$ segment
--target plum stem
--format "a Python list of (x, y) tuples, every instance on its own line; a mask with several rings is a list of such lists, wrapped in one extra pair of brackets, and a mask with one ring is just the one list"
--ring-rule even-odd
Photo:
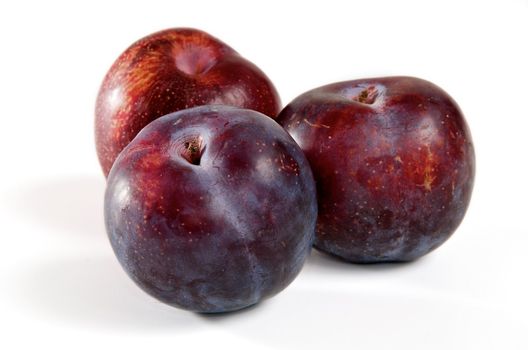
[(203, 152), (202, 143), (200, 138), (194, 138), (184, 142), (183, 146), (184, 146), (183, 150), (181, 153), (182, 157), (192, 164), (196, 165), (200, 165), (201, 157)]
[(369, 87), (361, 91), (358, 95), (353, 98), (354, 101), (365, 104), (373, 104), (378, 96), (378, 92), (375, 86), (369, 86)]

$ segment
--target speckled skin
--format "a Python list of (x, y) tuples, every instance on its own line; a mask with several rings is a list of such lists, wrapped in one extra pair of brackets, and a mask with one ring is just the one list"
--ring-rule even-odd
[(284, 289), (298, 274), (312, 246), (317, 215), (317, 203), (315, 185), (309, 165), (302, 151), (293, 140), (274, 120), (254, 111), (224, 106), (202, 106), (174, 113), (153, 121), (122, 151), (109, 174), (105, 199), (105, 222), (110, 241), (118, 259), (128, 274), (142, 289), (163, 302), (186, 309), (206, 313), (231, 311), (251, 305)]
[(390, 77), (342, 82), (321, 87), (305, 93), (286, 106), (277, 119), (300, 145), (310, 162), (317, 186), (319, 209), (315, 248), (355, 263), (410, 261), (426, 254), (446, 241), (462, 221), (470, 200), (475, 174), (475, 156), (470, 132), (458, 105), (443, 90), (429, 82), (412, 77)]
[(103, 171), (106, 177), (118, 154), (137, 134), (141, 129), (154, 119), (172, 112), (199, 105), (214, 104), (221, 104), (256, 110), (273, 118), (277, 115), (281, 107), (279, 96), (271, 82), (263, 72), (224, 43), (202, 31), (186, 28), (176, 28), (155, 33), (132, 44), (114, 63), (104, 79), (97, 98), (95, 116), (95, 133), (97, 152)]

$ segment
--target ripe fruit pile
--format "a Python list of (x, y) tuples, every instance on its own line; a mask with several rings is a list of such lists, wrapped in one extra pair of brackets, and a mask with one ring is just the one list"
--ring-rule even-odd
[(144, 290), (165, 303), (197, 312), (224, 312), (244, 308), (281, 291), (297, 276), (312, 247), (354, 263), (409, 261), (423, 256), (446, 241), (462, 221), (470, 200), (475, 172), (475, 157), (470, 133), (461, 111), (453, 99), (437, 86), (417, 78), (395, 77), (347, 81), (320, 87), (300, 95), (281, 111), (278, 93), (264, 73), (225, 44), (205, 33), (194, 29), (170, 29), (146, 37), (133, 44), (118, 58), (105, 77), (97, 99), (95, 122), (97, 152), (104, 173), (108, 178), (105, 200), (105, 225), (115, 254), (128, 275)]

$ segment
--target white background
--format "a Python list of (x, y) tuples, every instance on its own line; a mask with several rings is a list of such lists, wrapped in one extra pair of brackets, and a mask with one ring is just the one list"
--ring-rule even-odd
[[(22, 1), (0, 3), (0, 224), (0, 348), (108, 348), (323, 349), (527, 349), (528, 277), (528, 211), (528, 135), (528, 1), (351, 1), (293, 2), (159, 1), (117, 3)], [(197, 27), (217, 36), (263, 69), (278, 87), (284, 104), (307, 89), (331, 82), (372, 76), (413, 75), (433, 81), (451, 94), (462, 107), (472, 131), (477, 155), (477, 175), (472, 202), (465, 220), (453, 237), (437, 251), (411, 264), (363, 266), (340, 263), (314, 252), (299, 277), (283, 293), (248, 310), (225, 316), (205, 317), (163, 305), (143, 293), (127, 278), (114, 257), (104, 231), (102, 205), (105, 183), (96, 158), (93, 139), (93, 108), (99, 84), (113, 61), (130, 43), (154, 31), (177, 26)]]

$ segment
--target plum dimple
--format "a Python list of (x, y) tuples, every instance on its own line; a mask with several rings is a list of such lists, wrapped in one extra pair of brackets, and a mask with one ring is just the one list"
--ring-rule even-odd
[(105, 199), (105, 222), (110, 241), (123, 268), (142, 289), (162, 301), (171, 305), (200, 312), (223, 312), (243, 308), (278, 293), (288, 285), (300, 271), (313, 243), (317, 209), (315, 185), (307, 159), (291, 137), (275, 122), (258, 112), (223, 106), (202, 106), (171, 114), (151, 123), (121, 153), (110, 172)]
[(218, 57), (214, 50), (203, 45), (191, 45), (182, 46), (179, 45), (174, 48), (174, 59), (176, 67), (181, 71), (190, 76), (197, 75), (205, 73), (217, 63)]
[(300, 145), (310, 162), (317, 183), (319, 210), (315, 247), (349, 261), (363, 263), (412, 260), (429, 252), (446, 241), (462, 221), (471, 197), (475, 168), (474, 150), (469, 129), (457, 104), (440, 88), (423, 80), (406, 77), (394, 77), (360, 80), (333, 84), (312, 90), (296, 98), (280, 113), (278, 120)]

